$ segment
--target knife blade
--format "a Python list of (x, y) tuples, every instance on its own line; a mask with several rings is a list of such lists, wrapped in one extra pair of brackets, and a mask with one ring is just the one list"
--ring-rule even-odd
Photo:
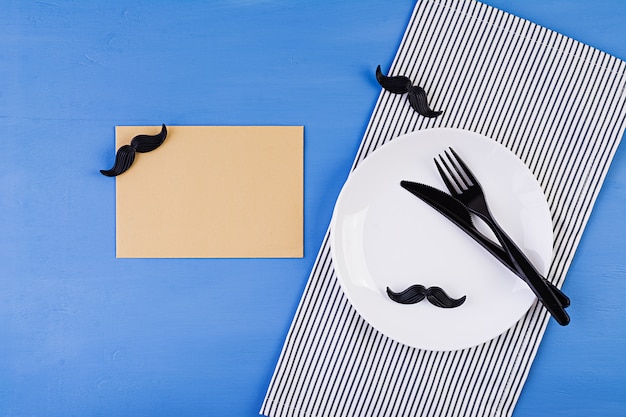
[[(428, 185), (409, 181), (401, 181), (400, 185), (407, 190), (433, 208), (448, 219), (472, 238), (510, 270), (521, 278), (524, 279), (506, 252), (503, 248), (481, 233), (474, 225), (469, 211), (462, 203), (452, 196), (443, 191)], [(553, 293), (563, 307), (568, 307), (571, 299), (549, 281), (542, 277), (543, 280)]]

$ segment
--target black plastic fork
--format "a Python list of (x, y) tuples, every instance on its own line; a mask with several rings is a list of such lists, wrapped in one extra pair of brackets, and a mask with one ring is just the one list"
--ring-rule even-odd
[(480, 218), (491, 228), (523, 280), (528, 284), (539, 300), (546, 308), (560, 325), (565, 325), (569, 324), (570, 319), (559, 296), (553, 291), (545, 280), (515, 243), (498, 224), (490, 211), (481, 185), (468, 167), (453, 149), (449, 147), (449, 151), (444, 151), (443, 155), (439, 155), (440, 162), (435, 158), (436, 166), (446, 186), (451, 194), (466, 206), (469, 210)]

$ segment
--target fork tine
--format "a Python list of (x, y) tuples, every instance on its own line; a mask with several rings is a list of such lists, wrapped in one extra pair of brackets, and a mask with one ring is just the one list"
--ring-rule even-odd
[(439, 156), (443, 165), (446, 169), (448, 173), (448, 177), (452, 178), (456, 184), (460, 192), (464, 190), (469, 186), (466, 182), (464, 177), (460, 174), (458, 169), (455, 165), (453, 160), (447, 151), (444, 151), (443, 155)]
[(473, 185), (478, 185), (479, 183), (478, 182), (469, 168), (464, 162), (461, 158), (454, 150), (451, 146), (449, 149), (454, 156), (458, 165), (460, 166), (462, 170), (465, 175)]
[(461, 188), (455, 188), (453, 184), (450, 180), (448, 174), (442, 167), (437, 159), (438, 158), (434, 158), (434, 161), (438, 171), (439, 171), (441, 177), (451, 194), (455, 194), (457, 193), (456, 189), (457, 190)]
[(450, 165), (456, 174), (456, 176), (463, 185), (463, 189), (468, 188), (473, 185), (471, 180), (468, 176), (464, 175), (462, 167), (459, 167), (458, 161), (453, 158), (447, 150), (444, 153), (448, 160)]

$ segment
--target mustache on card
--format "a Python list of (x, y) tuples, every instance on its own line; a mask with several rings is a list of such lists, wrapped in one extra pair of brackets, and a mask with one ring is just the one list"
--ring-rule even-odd
[(419, 283), (411, 286), (404, 290), (399, 292), (393, 292), (388, 286), (386, 291), (390, 299), (398, 303), (405, 304), (414, 304), (421, 301), (426, 298), (430, 303), (438, 307), (445, 308), (453, 308), (458, 307), (464, 303), (466, 299), (466, 296), (456, 299), (449, 296), (442, 288), (435, 286), (427, 288)]
[(134, 162), (136, 153), (145, 153), (150, 152), (158, 148), (165, 140), (167, 136), (167, 129), (164, 123), (162, 125), (162, 129), (157, 135), (136, 135), (131, 141), (130, 145), (123, 145), (117, 150), (114, 165), (110, 170), (99, 170), (103, 175), (111, 177), (117, 176), (128, 170)]
[(401, 75), (397, 76), (386, 76), (382, 74), (380, 64), (376, 70), (376, 78), (378, 82), (385, 90), (395, 94), (403, 94), (408, 93), (408, 99), (411, 106), (418, 114), (428, 118), (433, 118), (442, 114), (442, 111), (434, 111), (429, 106), (425, 90), (419, 86), (414, 86), (409, 78)]

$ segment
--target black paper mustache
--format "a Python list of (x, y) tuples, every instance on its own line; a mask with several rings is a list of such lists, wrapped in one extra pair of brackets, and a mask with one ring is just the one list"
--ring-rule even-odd
[(157, 148), (163, 143), (167, 136), (167, 130), (165, 124), (162, 124), (161, 132), (155, 135), (136, 135), (131, 141), (130, 145), (124, 145), (119, 148), (116, 154), (114, 165), (110, 170), (100, 170), (101, 173), (106, 176), (113, 177), (121, 174), (130, 168), (134, 161), (136, 152), (145, 153), (155, 150)]
[(442, 288), (435, 286), (427, 288), (420, 284), (416, 284), (398, 293), (393, 292), (388, 286), (387, 289), (387, 295), (395, 302), (403, 304), (414, 304), (421, 301), (425, 298), (432, 304), (438, 307), (445, 308), (453, 308), (458, 307), (464, 303), (466, 299), (466, 295), (458, 299), (451, 298)]
[(401, 94), (408, 93), (408, 99), (411, 106), (416, 112), (425, 117), (430, 118), (436, 117), (442, 114), (442, 111), (434, 111), (429, 107), (425, 90), (419, 86), (414, 86), (409, 78), (405, 76), (387, 76), (383, 75), (379, 64), (376, 70), (376, 78), (380, 85), (387, 91), (397, 94)]

